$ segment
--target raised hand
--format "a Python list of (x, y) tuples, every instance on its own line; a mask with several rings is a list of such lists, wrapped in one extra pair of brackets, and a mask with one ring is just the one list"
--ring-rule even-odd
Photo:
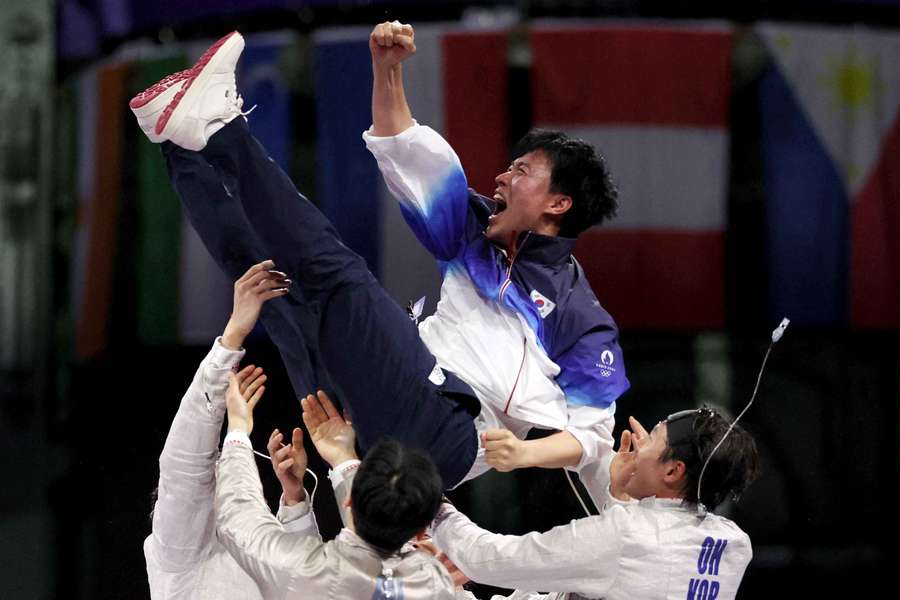
[(291, 443), (283, 446), (283, 435), (277, 428), (273, 431), (267, 443), (267, 447), (274, 471), (282, 486), (284, 501), (286, 505), (291, 506), (303, 500), (305, 493), (303, 487), (303, 480), (307, 464), (307, 456), (303, 444), (303, 431), (299, 428), (293, 428)]
[(238, 372), (229, 374), (229, 385), (226, 395), (226, 404), (228, 420), (228, 431), (243, 431), (248, 434), (252, 432), (253, 422), (252, 413), (265, 391), (264, 383), (266, 379), (262, 369), (251, 365)]
[(395, 21), (381, 23), (375, 26), (370, 36), (369, 45), (374, 67), (387, 69), (400, 63), (416, 52), (414, 37), (413, 26)]
[(303, 420), (308, 430), (312, 441), (320, 455), (331, 467), (335, 467), (343, 462), (357, 458), (355, 450), (355, 433), (351, 423), (339, 413), (325, 391), (318, 390), (317, 396), (309, 395), (300, 401), (303, 409)]
[(262, 304), (270, 299), (286, 295), (290, 289), (291, 281), (283, 272), (273, 270), (274, 261), (267, 260), (252, 266), (234, 285), (234, 296), (232, 313), (222, 337), (222, 344), (229, 348), (236, 349), (241, 347), (245, 338), (253, 329), (259, 317)]

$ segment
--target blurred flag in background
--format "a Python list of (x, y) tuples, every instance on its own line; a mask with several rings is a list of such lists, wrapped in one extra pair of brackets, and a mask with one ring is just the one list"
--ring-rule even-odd
[(770, 311), (773, 318), (789, 314), (797, 323), (812, 326), (852, 326), (862, 328), (900, 328), (900, 112), (900, 35), (894, 32), (881, 32), (863, 28), (827, 28), (763, 24), (756, 28), (771, 56), (771, 63), (760, 84), (769, 251), (768, 258)]
[(582, 235), (576, 252), (598, 297), (621, 327), (670, 330), (717, 329), (724, 324), (724, 233), (726, 222), (728, 171), (731, 32), (728, 26), (673, 27), (648, 24), (634, 25), (562, 26), (551, 24), (535, 27), (530, 37), (533, 54), (532, 81), (535, 126), (561, 129), (594, 145), (605, 157), (621, 196), (617, 218)]

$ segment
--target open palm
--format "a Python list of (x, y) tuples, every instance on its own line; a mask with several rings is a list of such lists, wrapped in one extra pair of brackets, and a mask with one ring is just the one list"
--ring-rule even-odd
[(310, 395), (301, 400), (303, 411), (303, 420), (309, 432), (310, 438), (323, 459), (333, 467), (345, 461), (356, 458), (355, 445), (355, 433), (351, 423), (339, 413), (326, 393), (320, 390), (316, 396)]

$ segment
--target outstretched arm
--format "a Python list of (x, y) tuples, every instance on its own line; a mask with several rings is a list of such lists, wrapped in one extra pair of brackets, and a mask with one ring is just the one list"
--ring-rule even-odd
[(582, 447), (578, 440), (568, 431), (561, 431), (539, 439), (529, 440), (519, 440), (511, 431), (504, 429), (492, 429), (485, 432), (483, 440), (486, 463), (498, 471), (505, 472), (520, 468), (535, 467), (551, 468), (570, 467), (578, 464), (582, 455)]
[(404, 93), (402, 62), (415, 52), (414, 33), (412, 26), (394, 22), (378, 24), (374, 29), (369, 42), (373, 65), (372, 128), (363, 134), (367, 147), (375, 157), (389, 191), (399, 201), (402, 214), (419, 241), (439, 260), (450, 260), (457, 256), (466, 231), (469, 202), (467, 182), (458, 157), (446, 141), (430, 127), (415, 125)]
[(542, 533), (534, 532), (521, 536), (495, 534), (479, 527), (452, 506), (444, 503), (432, 525), (432, 537), (435, 543), (463, 573), (474, 581), (495, 586), (525, 590), (549, 590), (563, 592), (574, 592), (601, 598), (615, 580), (618, 573), (623, 537), (622, 530), (630, 517), (623, 511), (608, 511), (602, 515), (579, 519)]
[[(270, 512), (264, 498), (249, 439), (253, 426), (253, 411), (265, 391), (263, 387), (257, 388), (253, 393), (241, 392), (238, 379), (232, 373), (226, 395), (228, 431), (219, 464), (218, 481), (216, 488), (216, 514), (219, 539), (245, 571), (253, 578), (267, 598), (284, 589), (302, 572), (310, 572), (300, 566), (322, 559), (313, 552), (322, 544), (316, 535), (297, 535), (288, 533)], [(304, 511), (309, 511), (307, 502)]]
[(413, 122), (410, 109), (406, 100), (403, 82), (402, 62), (416, 52), (413, 27), (395, 21), (382, 23), (376, 26), (370, 36), (369, 43), (373, 67), (373, 87), (372, 102), (373, 132), (375, 136), (386, 137), (397, 135), (412, 126)]
[[(215, 480), (215, 464), (222, 421), (225, 413), (224, 397), (229, 374), (236, 369), (244, 355), (242, 347), (245, 335), (254, 327), (261, 306), (267, 299), (284, 293), (275, 291), (291, 285), (281, 273), (271, 271), (274, 263), (265, 261), (252, 267), (235, 285), (233, 313), (222, 337), (218, 338), (198, 370), (175, 415), (159, 461), (160, 471), (157, 500), (154, 507), (152, 531), (144, 546), (151, 586), (155, 589), (165, 586), (168, 579), (174, 573), (190, 571), (205, 555), (214, 533), (213, 508)], [(250, 365), (237, 374), (244, 387), (261, 385), (265, 380), (262, 370)]]
[(233, 350), (240, 349), (244, 341), (255, 326), (261, 312), (262, 304), (271, 299), (286, 295), (292, 283), (283, 272), (274, 270), (275, 263), (271, 259), (251, 266), (244, 275), (234, 283), (234, 299), (233, 310), (221, 339), (222, 344), (226, 347)]
[(316, 396), (310, 395), (301, 400), (303, 411), (303, 420), (317, 450), (322, 457), (332, 468), (329, 474), (344, 527), (352, 527), (352, 517), (348, 501), (351, 492), (353, 477), (360, 463), (355, 450), (355, 432), (349, 420), (339, 413), (326, 393), (320, 390)]

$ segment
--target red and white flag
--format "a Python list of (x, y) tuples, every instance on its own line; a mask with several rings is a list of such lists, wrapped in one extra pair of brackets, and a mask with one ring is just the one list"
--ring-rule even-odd
[(562, 130), (593, 144), (604, 156), (620, 190), (618, 216), (609, 223), (582, 234), (576, 252), (602, 304), (622, 327), (678, 330), (717, 329), (724, 324), (724, 245), (728, 176), (731, 29), (725, 25), (681, 27), (648, 24), (572, 26), (537, 25), (531, 33), (534, 125)]

